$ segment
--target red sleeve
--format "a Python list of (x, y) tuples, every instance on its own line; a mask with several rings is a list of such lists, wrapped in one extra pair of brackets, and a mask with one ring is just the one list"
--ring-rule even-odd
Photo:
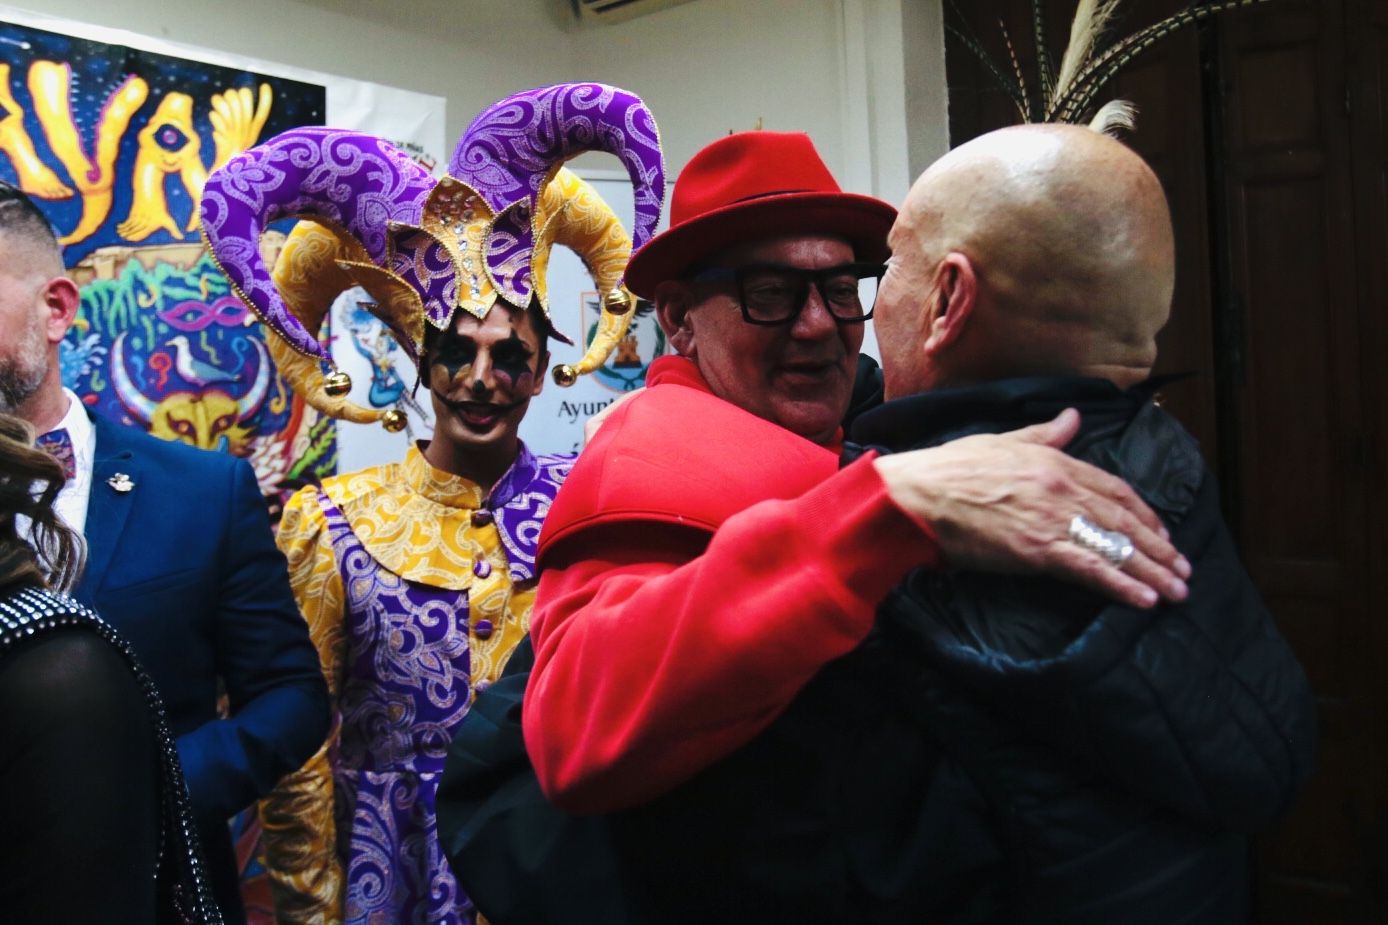
[(853, 649), (869, 633), (877, 603), (913, 566), (938, 563), (939, 553), (930, 529), (894, 505), (868, 457), (853, 464), (797, 499), (765, 501), (731, 517), (713, 535), (665, 524), (602, 527), (569, 537), (553, 551), (541, 579), (531, 629), (537, 658), (524, 699), (524, 734), (541, 786), (555, 804), (572, 812), (604, 812), (642, 803), (665, 792), (747, 742), (772, 722), (825, 663)]

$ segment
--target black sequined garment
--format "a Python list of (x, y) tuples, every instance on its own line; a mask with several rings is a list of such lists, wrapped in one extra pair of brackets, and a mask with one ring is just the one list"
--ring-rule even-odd
[[(57, 729), (47, 714), (62, 715), (50, 705), (90, 678), (72, 671), (86, 665), (110, 669), (115, 673), (89, 672), (96, 705), (128, 695), (123, 717), (133, 717), (138, 728), (153, 729), (157, 743), (143, 754), (157, 770), (157, 795), (158, 815), (155, 896), (149, 899), (159, 922), (186, 925), (220, 925), (223, 921), (209, 887), (183, 774), (159, 693), (126, 642), (96, 614), (67, 597), (32, 587), (0, 590), (0, 689), (7, 701), (3, 744), (20, 756), (5, 767), (11, 771), (38, 752), (41, 756), (29, 768), (61, 760), (60, 773), (43, 779), (48, 788), (64, 788), (57, 798), (79, 806), (92, 799), (127, 801), (138, 810), (140, 793), (103, 793), (100, 788), (116, 786), (96, 761), (85, 767), (80, 755), (68, 756), (64, 747), (120, 748), (122, 738), (103, 744), (85, 728)], [(116, 896), (100, 896), (103, 872), (78, 861), (87, 842), (98, 843), (109, 857), (118, 857), (124, 848), (110, 852), (111, 840), (121, 840), (123, 832), (104, 830), (100, 820), (80, 816), (43, 845), (8, 846), (28, 855), (8, 879), (0, 878), (0, 895), (7, 899), (38, 883), (43, 895), (27, 899), (51, 910), (49, 921), (130, 921), (134, 912), (117, 908)], [(10, 812), (24, 814), (30, 803), (42, 806), (46, 798), (6, 788)], [(66, 912), (105, 901), (109, 908), (92, 919)], [(33, 668), (47, 645), (56, 657), (37, 674)], [(68, 876), (56, 881), (48, 874), (69, 864)], [(132, 673), (138, 689), (128, 683), (125, 667)], [(148, 721), (139, 716), (141, 693)], [(97, 645), (90, 634), (100, 638), (109, 646)], [(148, 831), (154, 823), (144, 816)]]

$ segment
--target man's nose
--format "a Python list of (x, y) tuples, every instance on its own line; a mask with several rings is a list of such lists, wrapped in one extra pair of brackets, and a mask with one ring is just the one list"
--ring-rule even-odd
[(829, 310), (817, 286), (811, 284), (806, 302), (791, 328), (791, 336), (798, 339), (815, 340), (836, 335), (838, 323)]
[(483, 395), (491, 392), (494, 387), (494, 369), (488, 351), (479, 350), (474, 360), (472, 368), (472, 381), (469, 386), (470, 390), (476, 394)]

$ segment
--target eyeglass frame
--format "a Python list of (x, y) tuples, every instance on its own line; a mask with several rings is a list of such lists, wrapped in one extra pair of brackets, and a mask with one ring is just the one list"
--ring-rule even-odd
[[(772, 262), (754, 262), (735, 267), (710, 267), (697, 271), (686, 278), (686, 282), (699, 283), (733, 280), (736, 286), (739, 306), (744, 322), (755, 325), (771, 327), (794, 324), (808, 304), (811, 286), (818, 293), (827, 313), (839, 324), (859, 324), (871, 319), (875, 310), (876, 296), (866, 312), (851, 318), (842, 317), (833, 311), (832, 304), (823, 291), (822, 284), (827, 277), (849, 270), (858, 274), (858, 282), (873, 277), (879, 286), (887, 268), (885, 264), (860, 261), (854, 261), (820, 269), (810, 269)], [(767, 320), (753, 318), (748, 308), (744, 288), (744, 277), (751, 272), (770, 270), (789, 273), (802, 279), (804, 295), (785, 319)]]

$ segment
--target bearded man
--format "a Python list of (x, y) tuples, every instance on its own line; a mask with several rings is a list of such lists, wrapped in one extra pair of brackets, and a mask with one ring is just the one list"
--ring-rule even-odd
[[(55, 506), (66, 524), (83, 535), (87, 549), (86, 569), (70, 594), (118, 629), (153, 678), (167, 706), (218, 906), (229, 924), (244, 921), (228, 819), (271, 791), (277, 780), (312, 755), (328, 729), (328, 702), (315, 651), (291, 595), (284, 556), (275, 547), (267, 511), (251, 467), (244, 460), (161, 440), (96, 416), (61, 382), (59, 347), (76, 317), (80, 293), (66, 276), (54, 231), (28, 197), (15, 188), (0, 185), (0, 397), (5, 409), (28, 420), (40, 435), (39, 443), (63, 461), (69, 476)], [(230, 714), (218, 719), (219, 686), (227, 693)]]

